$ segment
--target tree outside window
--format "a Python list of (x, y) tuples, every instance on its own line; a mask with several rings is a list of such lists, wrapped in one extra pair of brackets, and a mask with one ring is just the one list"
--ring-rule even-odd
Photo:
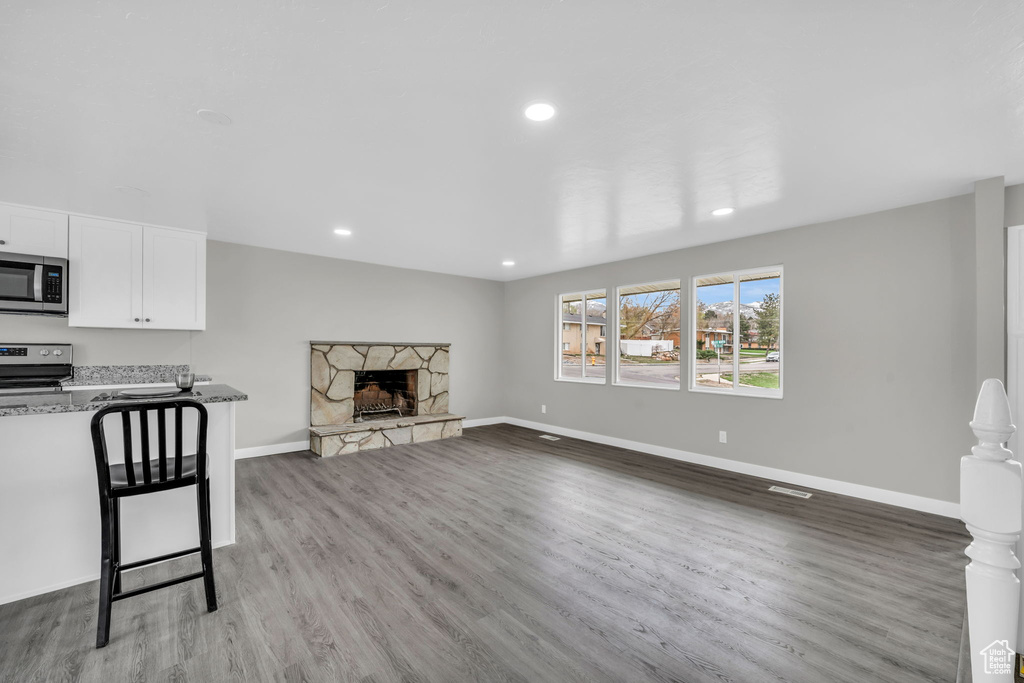
[(649, 386), (665, 388), (680, 388), (680, 280), (672, 280), (618, 288), (618, 313), (619, 319), (617, 383), (633, 386)]

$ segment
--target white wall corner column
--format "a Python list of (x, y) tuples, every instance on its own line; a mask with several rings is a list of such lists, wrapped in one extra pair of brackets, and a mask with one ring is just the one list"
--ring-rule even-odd
[(976, 386), (980, 386), (986, 378), (996, 378), (1005, 381), (1006, 373), (1005, 303), (1006, 289), (1004, 277), (1006, 259), (1004, 230), (1005, 226), (1005, 184), (1003, 176), (976, 181), (974, 194), (975, 206), (975, 243), (976, 319), (975, 323), (976, 343)]
[[(1024, 424), (1024, 403), (1021, 398), (1024, 393), (1024, 295), (1024, 279), (1021, 274), (1024, 267), (1024, 225), (1008, 227), (1006, 241), (1006, 332), (1007, 391), (1011, 412), (1011, 419), (1016, 424)], [(1024, 652), (1024, 595), (1022, 598), (1018, 627), (1017, 652)], [(1015, 431), (1008, 442), (1009, 449), (1016, 454), (1022, 453), (1022, 440), (1020, 432)], [(1024, 541), (1017, 541), (1017, 557), (1024, 557)]]
[(970, 425), (979, 442), (972, 450), (972, 455), (961, 458), (961, 515), (974, 539), (965, 552), (972, 562), (965, 568), (973, 681), (1013, 682), (1020, 606), (1020, 582), (1015, 573), (1021, 566), (1014, 552), (1022, 526), (1022, 464), (1011, 459), (1012, 453), (1002, 446), (1016, 430), (1011, 422), (1010, 407), (1001, 381), (989, 378), (983, 384)]

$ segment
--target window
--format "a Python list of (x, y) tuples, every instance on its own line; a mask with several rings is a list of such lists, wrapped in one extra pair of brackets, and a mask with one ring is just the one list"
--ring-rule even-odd
[(673, 280), (618, 288), (618, 358), (616, 384), (675, 389), (680, 388), (680, 280)]
[(741, 271), (693, 278), (692, 330), (695, 343), (691, 363), (691, 390), (782, 398), (782, 266)]
[(605, 336), (607, 318), (606, 293), (603, 289), (589, 292), (559, 295), (558, 304), (560, 328), (558, 341), (560, 348), (556, 379), (560, 379), (604, 383), (606, 374), (606, 362), (605, 351), (607, 347)]

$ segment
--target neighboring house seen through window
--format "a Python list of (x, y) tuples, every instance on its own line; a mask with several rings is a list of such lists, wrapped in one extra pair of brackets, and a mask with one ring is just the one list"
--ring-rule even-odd
[(782, 266), (731, 272), (693, 278), (692, 325), (695, 344), (691, 361), (691, 390), (730, 393), (781, 398), (782, 391)]
[(561, 347), (556, 375), (560, 379), (604, 383), (606, 363), (605, 352), (607, 346), (605, 336), (607, 318), (606, 293), (603, 289), (595, 291), (560, 295), (558, 305), (560, 328), (559, 343)]

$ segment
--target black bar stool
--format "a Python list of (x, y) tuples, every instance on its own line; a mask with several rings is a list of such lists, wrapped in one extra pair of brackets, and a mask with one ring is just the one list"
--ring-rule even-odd
[[(207, 605), (210, 612), (217, 610), (212, 557), (209, 480), (207, 466), (207, 412), (204, 406), (190, 399), (111, 406), (99, 410), (91, 421), (91, 428), (97, 471), (102, 529), (101, 568), (97, 636), (97, 648), (105, 647), (109, 639), (112, 602), (198, 578), (204, 578)], [(121, 563), (120, 500), (125, 497), (147, 494), (192, 485), (196, 485), (200, 546), (126, 564)], [(202, 571), (124, 592), (121, 588), (121, 575), (123, 571), (196, 553), (201, 555)], [(104, 430), (104, 418), (119, 412), (124, 452), (124, 464), (110, 464)], [(198, 413), (198, 434), (195, 454), (183, 453), (183, 418), (186, 410)], [(151, 458), (150, 412), (156, 412), (158, 454), (156, 459)], [(168, 457), (167, 414), (173, 412), (173, 456)], [(138, 415), (138, 440), (133, 439), (133, 413)], [(137, 461), (134, 454), (136, 442), (141, 456)]]

